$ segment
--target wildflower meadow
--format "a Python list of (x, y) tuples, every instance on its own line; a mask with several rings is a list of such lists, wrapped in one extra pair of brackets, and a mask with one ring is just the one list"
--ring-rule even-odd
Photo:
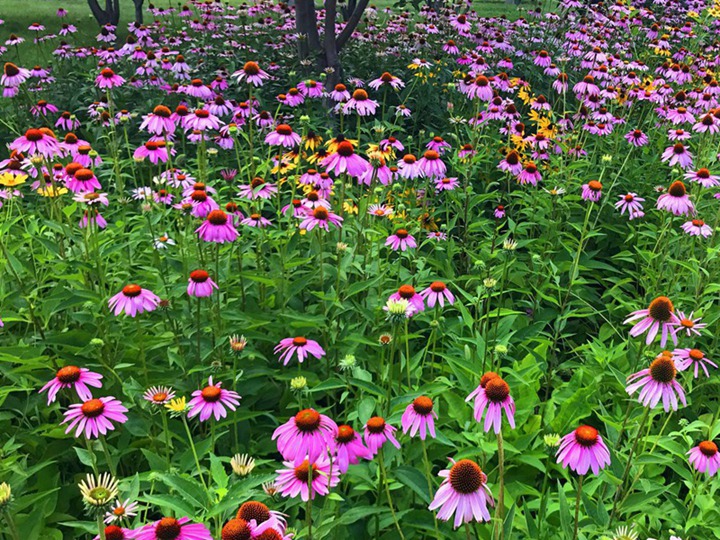
[(358, 539), (703, 540), (720, 538), (720, 383), (718, 367), (720, 304), (720, 0), (550, 0), (529, 4), (442, 1), (294, 0), (143, 2), (40, 2), (46, 14), (32, 23), (0, 1), (0, 495), (0, 540), (285, 540)]

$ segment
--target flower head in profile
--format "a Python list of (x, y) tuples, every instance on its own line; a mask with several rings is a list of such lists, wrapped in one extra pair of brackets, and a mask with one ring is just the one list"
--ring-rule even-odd
[(492, 427), (497, 435), (501, 430), (502, 412), (504, 409), (510, 428), (515, 429), (515, 404), (513, 399), (510, 395), (510, 387), (499, 375), (493, 372), (487, 372), (481, 378), (479, 386), (467, 396), (466, 401), (474, 400), (474, 417), (477, 422), (481, 422), (485, 414), (484, 431), (488, 432)]
[(680, 181), (676, 181), (671, 184), (666, 193), (660, 195), (657, 201), (657, 208), (668, 211), (677, 216), (685, 215), (690, 216), (695, 215), (695, 207), (690, 198), (684, 183)]
[(664, 351), (653, 360), (648, 368), (640, 371), (628, 377), (628, 385), (625, 391), (630, 395), (639, 390), (638, 400), (644, 407), (655, 408), (662, 401), (665, 412), (678, 409), (678, 398), (683, 405), (687, 406), (684, 390), (676, 380), (677, 370), (672, 354), (668, 351)]
[(320, 346), (318, 342), (306, 338), (301, 336), (283, 339), (274, 349), (275, 354), (281, 353), (279, 357), (279, 361), (283, 362), (284, 367), (288, 364), (294, 355), (297, 355), (298, 363), (302, 363), (307, 357), (311, 355), (318, 359), (326, 355), (324, 349)]
[(454, 516), (454, 528), (458, 528), (464, 523), (490, 521), (491, 517), (487, 506), (495, 506), (491, 491), (487, 485), (487, 478), (479, 466), (473, 461), (465, 458), (456, 462), (450, 458), (451, 468), (440, 471), (439, 475), (443, 480), (433, 500), (429, 506), (429, 510), (439, 510), (437, 516), (439, 520), (448, 521)]
[(216, 209), (209, 212), (205, 220), (196, 231), (200, 239), (204, 241), (218, 243), (232, 242), (237, 238), (238, 233), (233, 224), (233, 222), (224, 211)]
[(110, 299), (108, 303), (110, 309), (114, 311), (114, 315), (117, 316), (124, 312), (128, 316), (133, 317), (144, 312), (149, 312), (155, 310), (158, 306), (160, 302), (160, 298), (149, 290), (143, 288), (135, 284), (125, 285), (121, 291)]
[(161, 406), (165, 405), (175, 398), (175, 392), (170, 387), (164, 386), (152, 386), (145, 391), (143, 398), (155, 406)]
[(564, 468), (569, 468), (580, 475), (584, 475), (590, 470), (597, 476), (600, 470), (610, 464), (610, 452), (596, 429), (587, 425), (582, 425), (563, 437), (557, 452), (557, 463), (561, 463)]
[(327, 495), (330, 488), (338, 484), (340, 472), (337, 467), (333, 467), (326, 453), (318, 456), (316, 460), (312, 462), (305, 458), (296, 463), (292, 461), (283, 462), (285, 469), (276, 470), (278, 476), (276, 482), (277, 487), (281, 495), (285, 497), (295, 497), (299, 495), (303, 501), (314, 499), (316, 495)]
[(596, 180), (592, 180), (582, 186), (582, 198), (585, 200), (589, 200), (593, 202), (598, 202), (602, 195), (602, 190), (603, 186), (600, 182)]
[(438, 303), (440, 307), (444, 307), (446, 301), (452, 305), (455, 299), (454, 296), (443, 282), (439, 281), (435, 281), (428, 287), (421, 292), (420, 296), (426, 301), (429, 308), (433, 308)]
[(70, 365), (59, 369), (54, 378), (41, 388), (40, 393), (48, 390), (48, 405), (54, 402), (59, 391), (65, 388), (73, 388), (80, 399), (87, 400), (92, 398), (92, 393), (88, 387), (102, 388), (102, 383), (99, 381), (103, 378), (100, 374), (89, 371), (87, 368), (80, 368)]
[(309, 408), (300, 411), (275, 430), (272, 436), (272, 440), (277, 440), (277, 446), (278, 450), (285, 460), (293, 461), (297, 466), (304, 458), (314, 462), (321, 456), (334, 451), (335, 439), (338, 429), (337, 424), (327, 416), (319, 413), (315, 409)]
[(717, 369), (718, 365), (706, 357), (704, 352), (696, 348), (679, 348), (672, 351), (672, 357), (678, 371), (685, 371), (692, 368), (694, 372), (694, 378), (698, 378), (699, 370), (701, 368), (707, 377), (711, 377), (707, 366)]
[(385, 246), (389, 246), (394, 251), (405, 251), (410, 248), (416, 248), (417, 244), (415, 239), (405, 228), (399, 228), (391, 235), (386, 239)]
[(696, 447), (693, 447), (688, 453), (690, 463), (698, 472), (707, 474), (712, 477), (720, 470), (720, 455), (716, 443), (709, 440), (700, 442)]
[(384, 418), (377, 416), (369, 419), (363, 428), (364, 430), (364, 440), (368, 448), (373, 455), (377, 454), (385, 442), (388, 441), (399, 450), (401, 445), (397, 440), (394, 435), (396, 428), (387, 423)]
[(132, 502), (129, 498), (124, 501), (116, 500), (116, 501), (109, 511), (105, 515), (105, 523), (108, 524), (124, 520), (128, 520), (137, 515), (138, 507), (138, 502)]
[(373, 455), (364, 444), (359, 433), (354, 430), (350, 425), (339, 425), (336, 437), (335, 435), (336, 448), (335, 463), (342, 474), (346, 473), (350, 464), (358, 464), (360, 459), (372, 460)]
[(668, 337), (671, 337), (674, 343), (677, 343), (675, 328), (680, 324), (680, 320), (675, 313), (674, 306), (671, 300), (664, 296), (659, 296), (650, 303), (647, 309), (639, 310), (634, 312), (623, 322), (627, 323), (639, 320), (630, 331), (631, 337), (636, 337), (647, 331), (646, 344), (651, 344), (659, 332), (661, 333), (661, 341), (660, 346), (664, 347), (667, 341)]
[(239, 394), (234, 391), (221, 388), (222, 382), (214, 383), (211, 375), (208, 380), (208, 385), (201, 390), (197, 390), (192, 393), (193, 398), (189, 401), (189, 407), (188, 418), (192, 418), (199, 415), (200, 422), (203, 422), (214, 416), (217, 421), (227, 416), (226, 407), (234, 411), (239, 404), (240, 400)]
[(218, 285), (211, 279), (207, 271), (200, 269), (191, 272), (188, 281), (187, 294), (191, 296), (199, 298), (204, 297), (208, 297), (212, 295), (213, 289), (218, 289)]
[(437, 418), (437, 414), (434, 410), (434, 404), (432, 399), (426, 396), (420, 396), (408, 405), (401, 419), (403, 433), (410, 432), (410, 436), (414, 437), (419, 433), (421, 440), (425, 439), (428, 432), (432, 438), (436, 437), (434, 422)]

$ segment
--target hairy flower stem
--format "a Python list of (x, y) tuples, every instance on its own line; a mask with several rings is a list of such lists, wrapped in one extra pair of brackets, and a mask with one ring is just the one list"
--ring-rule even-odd
[(405, 538), (396, 515), (393, 504), (385, 467), (384, 464), (384, 456), (381, 448), (378, 455), (378, 461), (380, 469), (380, 476), (381, 474), (380, 482), (384, 487), (388, 502), (388, 506), (391, 512), (395, 526), (401, 539), (405, 540)]
[(167, 413), (164, 409), (162, 412), (161, 410), (163, 428), (165, 435), (165, 446), (166, 454), (167, 470), (170, 471), (171, 467), (171, 454), (170, 456), (171, 448), (171, 439), (170, 432), (168, 426)]
[(99, 536), (100, 540), (106, 540), (105, 529), (103, 521), (103, 518), (102, 514), (98, 514), (96, 520), (97, 518), (97, 523), (99, 531)]
[(498, 481), (499, 485), (498, 498), (495, 515), (495, 532), (494, 537), (497, 539), (503, 540), (504, 538), (503, 516), (504, 512), (504, 450), (502, 432), (497, 433), (498, 457)]
[(573, 540), (575, 540), (578, 538), (579, 512), (581, 501), (582, 490), (584, 475), (580, 475), (578, 479), (578, 484), (577, 489), (575, 509), (574, 526)]
[[(426, 444), (424, 439), (421, 439), (421, 444), (423, 452), (423, 460), (425, 465), (425, 469), (428, 486), (430, 500), (434, 499), (433, 498), (433, 485), (432, 478), (431, 465), (428, 456)], [(437, 539), (441, 537), (438, 526), (437, 517), (435, 513), (433, 513), (434, 525)]]

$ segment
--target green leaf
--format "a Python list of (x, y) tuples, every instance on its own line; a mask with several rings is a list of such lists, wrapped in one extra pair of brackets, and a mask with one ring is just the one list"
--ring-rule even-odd
[(427, 504), (431, 502), (428, 483), (424, 474), (416, 468), (404, 465), (394, 469), (393, 474), (403, 484), (411, 489)]

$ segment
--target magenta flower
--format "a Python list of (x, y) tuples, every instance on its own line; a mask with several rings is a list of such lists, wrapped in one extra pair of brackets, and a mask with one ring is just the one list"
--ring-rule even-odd
[(135, 533), (135, 540), (214, 540), (211, 533), (203, 523), (189, 523), (190, 518), (184, 517), (177, 519), (170, 517), (164, 517), (157, 522), (146, 525)]
[(101, 189), (101, 185), (92, 170), (85, 168), (80, 168), (70, 167), (70, 163), (66, 168), (66, 173), (74, 170), (73, 175), (66, 178), (65, 185), (69, 190), (75, 193), (86, 193)]
[(709, 365), (717, 369), (717, 365), (705, 356), (704, 352), (698, 349), (693, 348), (693, 349), (686, 348), (682, 349), (679, 348), (672, 351), (672, 357), (678, 371), (685, 371), (694, 366), (694, 378), (698, 378), (700, 367), (704, 372), (706, 377), (710, 377), (707, 365)]
[(674, 328), (681, 322), (674, 312), (674, 306), (670, 299), (661, 295), (652, 301), (647, 309), (639, 310), (632, 313), (624, 322), (625, 324), (642, 318), (640, 322), (636, 323), (630, 331), (631, 337), (636, 337), (647, 331), (646, 344), (649, 345), (655, 338), (660, 330), (662, 330), (660, 347), (664, 347), (667, 341), (669, 335), (675, 344), (677, 344), (677, 339)]
[(436, 438), (434, 423), (434, 419), (437, 419), (437, 414), (433, 409), (433, 400), (426, 396), (420, 396), (408, 405), (402, 416), (401, 421), (403, 433), (410, 431), (410, 436), (415, 437), (419, 432), (421, 440), (425, 440), (428, 431), (432, 438)]
[(650, 408), (656, 407), (662, 398), (663, 408), (667, 412), (678, 409), (678, 397), (683, 405), (687, 405), (684, 391), (676, 379), (677, 369), (670, 352), (665, 351), (653, 360), (649, 367), (626, 378), (629, 384), (626, 388), (626, 392), (631, 395), (639, 389), (638, 401), (644, 406)]
[(435, 188), (437, 192), (444, 191), (450, 191), (455, 189), (460, 185), (456, 177), (435, 178)]
[(644, 216), (643, 208), (641, 203), (646, 199), (638, 197), (636, 193), (627, 193), (626, 195), (622, 196), (619, 201), (615, 203), (615, 207), (620, 210), (621, 216), (627, 211), (630, 220)]
[(676, 334), (685, 330), (688, 337), (692, 337), (694, 335), (699, 336), (701, 335), (700, 330), (706, 327), (707, 323), (701, 323), (701, 318), (694, 318), (694, 311), (687, 315), (683, 311), (678, 311), (677, 316), (679, 320), (679, 324), (675, 330)]
[(150, 133), (159, 136), (163, 136), (174, 133), (176, 126), (175, 122), (171, 117), (172, 113), (170, 109), (163, 105), (156, 106), (151, 114), (145, 116), (140, 126), (140, 130), (146, 130)]
[(294, 462), (295, 466), (299, 465), (305, 458), (315, 463), (320, 456), (326, 455), (329, 451), (333, 454), (335, 447), (335, 438), (338, 432), (337, 424), (330, 418), (311, 408), (302, 410), (276, 429), (273, 434), (272, 440), (277, 439), (277, 448), (284, 459)]
[(666, 148), (661, 157), (661, 162), (669, 162), (668, 165), (671, 166), (677, 165), (684, 169), (687, 169), (691, 167), (693, 163), (693, 157), (689, 150), (681, 143), (677, 142), (672, 146)]
[(696, 171), (692, 171), (684, 175), (685, 179), (699, 184), (703, 187), (707, 188), (720, 186), (720, 176), (711, 174), (707, 168), (701, 168)]
[(268, 134), (265, 139), (266, 144), (281, 146), (288, 148), (292, 148), (300, 144), (302, 138), (298, 134), (293, 132), (291, 126), (284, 124), (279, 124), (276, 129)]
[(143, 399), (155, 405), (163, 405), (174, 399), (176, 394), (170, 387), (162, 386), (154, 386), (147, 389), (143, 395)]
[(278, 345), (274, 349), (274, 354), (282, 353), (279, 358), (279, 361), (282, 361), (284, 366), (288, 365), (294, 354), (297, 354), (298, 363), (302, 363), (309, 354), (319, 359), (325, 356), (325, 352), (322, 348), (316, 341), (307, 339), (307, 338), (298, 336), (298, 337), (282, 339)]
[(32, 155), (39, 154), (49, 160), (56, 156), (60, 155), (62, 151), (57, 140), (52, 132), (45, 127), (40, 129), (30, 129), (26, 130), (25, 134), (15, 139), (9, 146), (10, 150), (14, 150), (27, 155)]
[(695, 208), (693, 204), (690, 200), (689, 196), (683, 182), (679, 181), (675, 181), (670, 186), (667, 192), (659, 197), (657, 203), (657, 208), (667, 210), (677, 216), (684, 215), (691, 215), (695, 214)]
[(351, 99), (345, 103), (342, 109), (343, 114), (346, 114), (354, 109), (359, 116), (365, 116), (374, 115), (378, 106), (378, 102), (370, 99), (367, 93), (364, 89), (358, 88), (353, 93)]
[(282, 496), (287, 497), (296, 497), (300, 495), (303, 501), (314, 499), (316, 495), (327, 495), (330, 488), (338, 485), (340, 472), (337, 467), (333, 467), (328, 457), (323, 454), (311, 463), (307, 458), (296, 463), (289, 461), (284, 461), (285, 469), (277, 470), (278, 476), (275, 482)]
[(185, 118), (183, 125), (186, 129), (201, 132), (208, 130), (218, 130), (223, 124), (220, 119), (205, 109), (197, 109)]
[(241, 186), (239, 188), (238, 196), (242, 197), (249, 200), (262, 199), (268, 199), (278, 192), (277, 185), (270, 183), (266, 183), (264, 179), (257, 177), (252, 180), (250, 184)]
[(232, 242), (238, 237), (238, 233), (232, 222), (224, 211), (216, 209), (209, 212), (206, 219), (196, 231), (202, 241), (219, 243)]
[(643, 146), (647, 144), (649, 140), (646, 134), (641, 131), (636, 129), (631, 131), (627, 133), (624, 137), (630, 144), (634, 146), (639, 147)]
[(389, 299), (396, 301), (402, 299), (407, 300), (414, 309), (415, 312), (420, 312), (425, 309), (423, 297), (416, 292), (415, 288), (411, 285), (406, 284), (399, 287), (398, 291), (390, 296)]
[(10, 62), (6, 62), (4, 66), (3, 72), (0, 78), (0, 85), (1, 85), (7, 88), (15, 88), (27, 80), (31, 76), (31, 72), (28, 69), (20, 67)]
[(589, 200), (593, 202), (598, 202), (602, 195), (602, 184), (596, 180), (591, 181), (582, 185), (582, 198), (585, 200)]
[(394, 435), (396, 428), (387, 423), (382, 417), (371, 417), (364, 426), (364, 440), (369, 450), (373, 455), (377, 454), (384, 443), (389, 440), (397, 449), (400, 449), (400, 445)]
[(165, 143), (162, 141), (147, 141), (136, 149), (133, 154), (133, 158), (138, 161), (142, 161), (147, 158), (154, 165), (160, 162), (164, 163), (168, 161), (168, 152)]
[(269, 79), (270, 75), (261, 69), (257, 62), (249, 61), (244, 64), (242, 69), (235, 72), (232, 76), (239, 82), (244, 81), (257, 87), (263, 86), (263, 81)]
[(474, 417), (477, 422), (481, 422), (485, 413), (484, 431), (489, 432), (492, 427), (497, 435), (501, 430), (502, 411), (504, 410), (510, 427), (515, 429), (515, 404), (513, 399), (510, 395), (510, 389), (508, 384), (494, 372), (487, 372), (481, 378), (479, 386), (467, 396), (465, 401), (468, 402), (474, 398)]
[(330, 155), (323, 160), (322, 165), (326, 168), (326, 172), (330, 173), (334, 171), (337, 176), (345, 172), (349, 175), (353, 177), (361, 176), (370, 166), (367, 161), (355, 153), (352, 144), (347, 141), (342, 141), (338, 144), (336, 152)]
[(434, 150), (426, 150), (423, 155), (423, 157), (419, 159), (417, 163), (424, 176), (430, 178), (443, 178), (447, 170), (446, 166), (441, 159), (439, 153)]
[(358, 464), (360, 458), (364, 459), (371, 460), (373, 456), (363, 443), (359, 434), (350, 425), (340, 425), (335, 439), (335, 453), (334, 463), (338, 468), (341, 474), (346, 473), (350, 464)]
[(188, 284), (187, 292), (189, 296), (199, 297), (197, 298), (211, 296), (213, 289), (218, 289), (217, 284), (210, 278), (208, 273), (204, 270), (195, 270), (190, 273)]
[(313, 209), (307, 208), (304, 219), (300, 222), (299, 228), (309, 231), (317, 227), (329, 231), (329, 225), (331, 224), (339, 228), (343, 220), (343, 218), (322, 206), (318, 206)]
[(693, 219), (685, 223), (681, 226), (682, 230), (686, 233), (691, 236), (701, 236), (705, 238), (711, 236), (713, 232), (712, 228), (708, 225), (702, 220), (698, 219)]
[(397, 251), (400, 250), (404, 252), (409, 248), (416, 248), (417, 244), (415, 238), (409, 234), (407, 230), (403, 228), (399, 228), (393, 235), (388, 236), (385, 243), (385, 246), (390, 246), (393, 251)]
[(99, 398), (86, 400), (80, 404), (72, 404), (64, 414), (65, 418), (60, 425), (70, 422), (65, 432), (66, 434), (76, 428), (74, 437), (78, 437), (84, 432), (86, 439), (97, 438), (100, 434), (104, 435), (108, 432), (115, 429), (111, 420), (122, 424), (128, 420), (125, 414), (128, 410), (121, 402), (113, 397), (103, 397)]
[(108, 68), (104, 68), (96, 78), (95, 81), (96, 86), (102, 89), (110, 89), (121, 86), (125, 81), (125, 79), (118, 75), (114, 73), (112, 69)]
[(201, 422), (208, 420), (213, 414), (217, 421), (227, 416), (226, 407), (234, 411), (239, 404), (241, 398), (237, 392), (221, 388), (222, 382), (214, 383), (211, 375), (208, 380), (208, 385), (201, 390), (197, 390), (192, 393), (193, 398), (188, 403), (189, 409), (188, 418), (192, 418), (198, 415)]
[(439, 509), (437, 516), (440, 520), (447, 521), (454, 516), (454, 528), (458, 528), (464, 523), (475, 521), (481, 522), (492, 520), (487, 505), (494, 506), (494, 502), (491, 491), (487, 485), (487, 477), (476, 463), (468, 459), (463, 459), (456, 462), (451, 458), (452, 467), (441, 471), (437, 476), (444, 478), (433, 500), (429, 506), (429, 511)]
[(99, 381), (104, 377), (102, 375), (90, 371), (86, 368), (79, 368), (70, 364), (58, 370), (55, 377), (42, 387), (39, 394), (48, 389), (48, 405), (54, 402), (59, 391), (64, 388), (74, 388), (80, 399), (86, 401), (92, 399), (92, 394), (88, 386), (97, 388), (101, 388), (103, 384)]
[(568, 467), (580, 475), (584, 475), (591, 469), (594, 475), (598, 475), (600, 470), (610, 464), (610, 452), (596, 429), (590, 426), (583, 425), (563, 437), (557, 452), (557, 463), (561, 463), (564, 468)]
[(699, 445), (693, 448), (688, 452), (689, 458), (689, 462), (698, 472), (707, 474), (711, 477), (715, 475), (720, 468), (720, 457), (717, 446), (713, 441), (707, 440), (699, 443)]
[(444, 307), (446, 299), (451, 306), (455, 300), (454, 296), (443, 282), (435, 281), (427, 288), (422, 291), (419, 295), (426, 301), (429, 308), (433, 308), (438, 303), (440, 307)]
[(159, 297), (147, 289), (143, 289), (138, 285), (135, 284), (125, 285), (121, 291), (110, 299), (108, 303), (110, 309), (114, 311), (114, 315), (117, 316), (124, 311), (127, 316), (133, 317), (144, 312), (150, 312), (156, 309), (160, 301)]

